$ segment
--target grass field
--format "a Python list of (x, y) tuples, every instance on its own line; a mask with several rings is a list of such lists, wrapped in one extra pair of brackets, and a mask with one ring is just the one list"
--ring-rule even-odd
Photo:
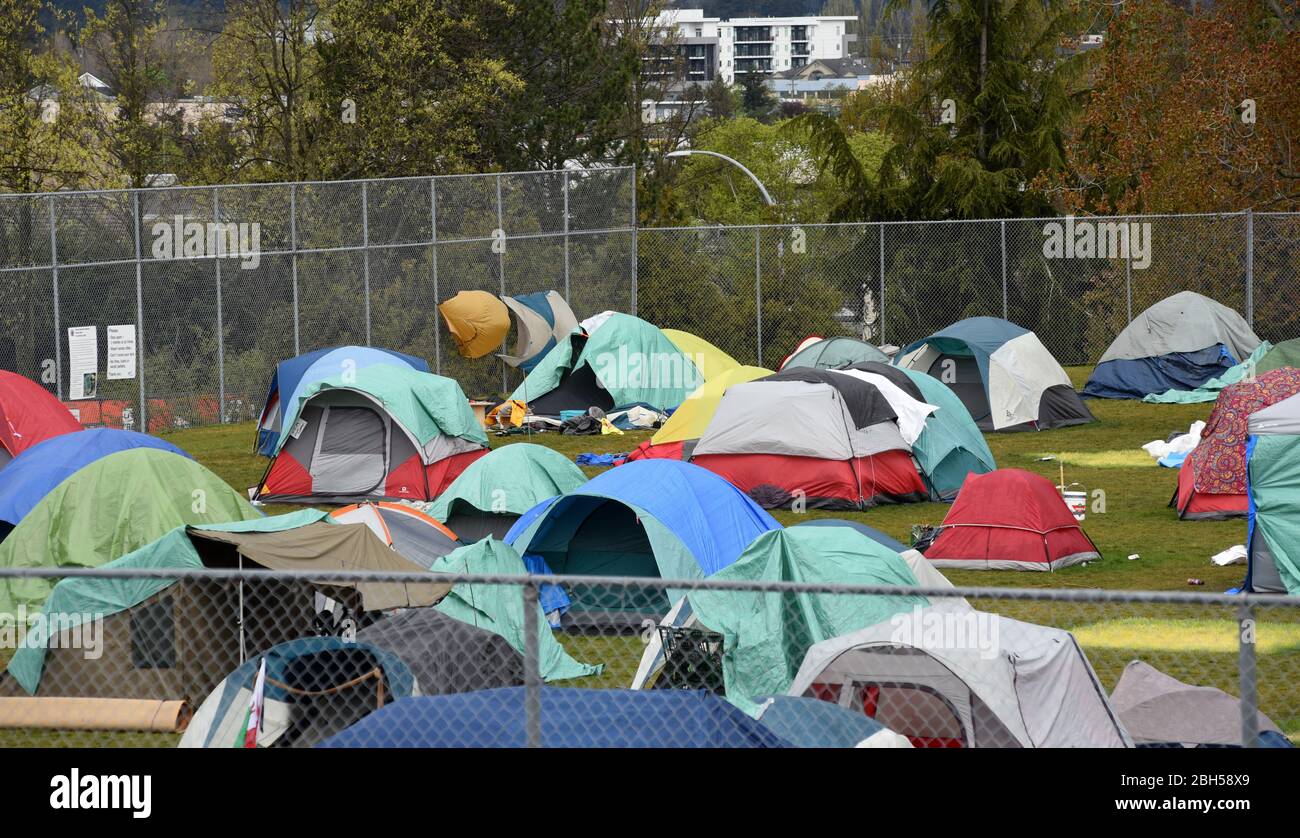
[[(1099, 421), (1090, 425), (1038, 433), (990, 434), (987, 439), (999, 466), (1029, 469), (1057, 482), (1062, 461), (1067, 482), (1105, 493), (1105, 512), (1089, 510), (1084, 526), (1104, 557), (1098, 562), (1052, 573), (955, 571), (947, 574), (955, 584), (970, 586), (1222, 591), (1242, 581), (1244, 566), (1217, 568), (1208, 557), (1247, 538), (1245, 521), (1183, 522), (1168, 505), (1177, 473), (1159, 467), (1138, 447), (1208, 417), (1212, 405), (1152, 405), (1130, 402), (1094, 401), (1088, 404)], [(1011, 601), (1003, 599), (972, 602), (979, 609), (1074, 631), (1106, 687), (1111, 689), (1128, 661), (1140, 658), (1182, 680), (1237, 692), (1237, 626), (1228, 610), (1201, 607)], [(1259, 613), (1258, 661), (1261, 707), (1294, 739), (1300, 738), (1300, 614), (1294, 609), (1270, 608)], [(252, 454), (252, 424), (179, 430), (167, 437), (241, 491), (259, 482), (267, 461)], [(630, 682), (643, 649), (637, 637), (587, 637), (564, 635), (561, 639), (574, 658), (607, 665), (604, 674), (578, 682), (583, 686), (624, 687)], [(859, 519), (907, 543), (912, 524), (941, 524), (948, 506), (928, 503), (877, 507), (864, 513), (810, 512), (805, 514)], [(649, 435), (564, 437), (552, 434), (491, 437), (493, 446), (528, 440), (554, 448), (572, 459), (580, 452), (628, 452)], [(174, 737), (77, 734), (73, 737), (8, 731), (0, 740), (55, 744), (167, 745)], [(1076, 386), (1082, 388), (1088, 369), (1070, 369)], [(787, 512), (774, 513), (785, 524), (798, 523), (802, 516)], [(291, 510), (289, 506), (267, 506), (268, 514)], [(1190, 576), (1204, 580), (1204, 587), (1188, 587)]]

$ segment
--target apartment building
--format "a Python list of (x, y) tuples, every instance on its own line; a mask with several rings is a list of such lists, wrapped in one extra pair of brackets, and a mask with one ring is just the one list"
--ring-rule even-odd
[(739, 83), (747, 73), (759, 73), (764, 75), (798, 69), (818, 59), (842, 59), (849, 56), (851, 43), (857, 39), (854, 30), (857, 20), (856, 16), (810, 16), (777, 18), (740, 18), (722, 21), (718, 24), (719, 36), (719, 75), (729, 83)]

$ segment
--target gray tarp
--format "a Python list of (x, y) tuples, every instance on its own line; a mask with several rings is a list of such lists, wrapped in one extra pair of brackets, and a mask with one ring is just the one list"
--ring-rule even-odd
[[(1241, 745), (1242, 725), (1240, 700), (1218, 689), (1186, 684), (1139, 660), (1134, 660), (1128, 664), (1112, 693), (1111, 702), (1134, 741), (1138, 743), (1167, 743), (1229, 745)], [(1280, 730), (1272, 721), (1260, 712), (1258, 722), (1260, 732)]]
[(1198, 351), (1219, 344), (1225, 345), (1237, 361), (1248, 357), (1262, 341), (1241, 315), (1232, 309), (1195, 292), (1185, 291), (1173, 295), (1151, 306), (1135, 318), (1112, 343), (1099, 363), (1120, 359), (1135, 359)]
[(523, 685), (523, 658), (502, 636), (467, 624), (431, 608), (408, 609), (379, 621), (358, 632), (357, 640), (391, 652), (409, 667), (415, 676), (422, 695), (445, 694)]

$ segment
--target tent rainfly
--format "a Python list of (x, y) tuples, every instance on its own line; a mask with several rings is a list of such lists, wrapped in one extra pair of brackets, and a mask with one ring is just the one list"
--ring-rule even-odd
[(578, 320), (562, 295), (554, 290), (529, 294), (501, 297), (502, 301), (515, 317), (517, 339), (513, 355), (500, 355), (506, 363), (527, 373), (558, 343), (578, 327)]
[(1249, 441), (1247, 449), (1247, 463), (1249, 503), (1248, 568), (1244, 589), (1251, 592), (1300, 594), (1300, 393), (1253, 414), (1248, 421)]
[(29, 448), (51, 437), (82, 430), (80, 423), (58, 399), (42, 386), (14, 372), (0, 369), (0, 469), (4, 469), (10, 461)]

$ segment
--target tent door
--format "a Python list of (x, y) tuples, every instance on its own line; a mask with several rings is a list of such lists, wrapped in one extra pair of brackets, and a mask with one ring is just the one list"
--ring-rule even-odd
[(314, 493), (352, 496), (369, 494), (384, 482), (387, 472), (390, 428), (386, 417), (368, 407), (331, 405), (324, 408), (310, 469)]
[(927, 372), (931, 376), (947, 384), (963, 403), (981, 430), (992, 429), (991, 407), (988, 396), (977, 361), (972, 357), (966, 357), (944, 354), (936, 358)]

